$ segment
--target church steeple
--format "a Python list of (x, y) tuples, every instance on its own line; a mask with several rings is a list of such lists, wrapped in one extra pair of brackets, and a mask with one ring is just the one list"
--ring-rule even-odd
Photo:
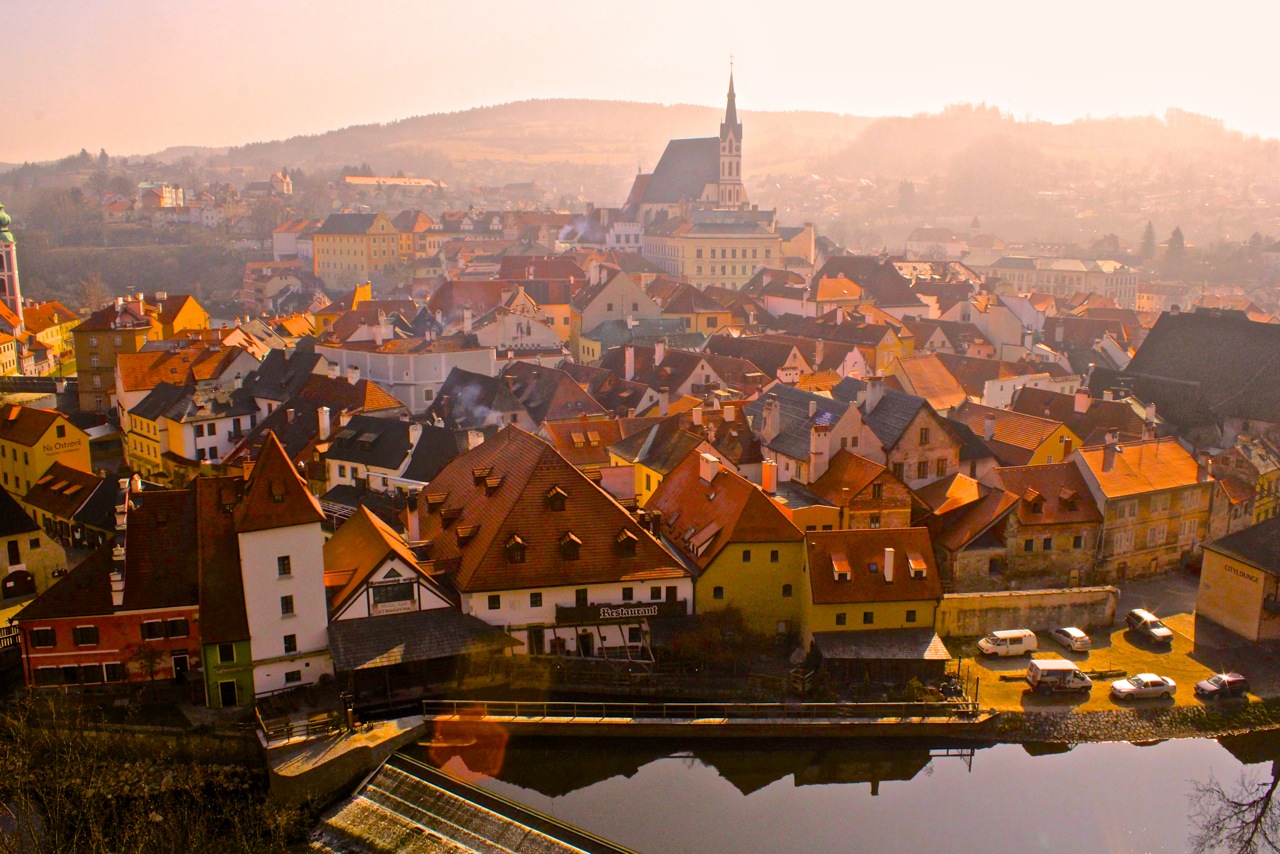
[(736, 112), (736, 97), (731, 63), (731, 69), (725, 118), (720, 127), (719, 147), (720, 159), (718, 203), (721, 208), (737, 208), (746, 205), (747, 199), (741, 178), (742, 128)]
[(721, 125), (719, 138), (723, 141), (727, 141), (731, 136), (740, 143), (742, 139), (742, 126), (737, 117), (733, 74), (731, 69), (725, 118)]

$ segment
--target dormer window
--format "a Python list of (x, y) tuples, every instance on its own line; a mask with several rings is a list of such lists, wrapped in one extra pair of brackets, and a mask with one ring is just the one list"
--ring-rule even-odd
[(493, 495), (501, 485), (503, 481), (503, 475), (490, 475), (484, 480), (486, 495)]
[(442, 523), (443, 527), (447, 528), (459, 519), (462, 513), (462, 507), (454, 507), (442, 510)]
[(839, 583), (846, 583), (851, 581), (851, 567), (847, 558), (844, 553), (832, 554), (832, 560), (834, 580)]
[(626, 557), (636, 557), (638, 537), (629, 530), (623, 529), (616, 538), (621, 556)]
[(522, 538), (517, 534), (513, 534), (506, 544), (507, 559), (511, 563), (524, 563), (526, 558), (526, 545)]
[(459, 545), (463, 545), (472, 539), (478, 533), (479, 525), (462, 525), (457, 528), (456, 534)]
[(431, 513), (442, 507), (447, 498), (448, 493), (442, 492), (436, 493), (428, 493), (426, 496), (427, 512)]
[(488, 479), (492, 472), (492, 467), (481, 467), (472, 469), (473, 479), (473, 483), (478, 486), (483, 484)]
[(566, 560), (577, 560), (579, 559), (582, 542), (572, 531), (565, 533), (561, 538), (559, 543), (562, 558)]
[(1037, 515), (1043, 512), (1043, 501), (1034, 501), (1030, 506), (1030, 512)]
[(565, 511), (567, 493), (558, 486), (554, 486), (545, 493), (545, 503), (548, 510), (559, 512)]

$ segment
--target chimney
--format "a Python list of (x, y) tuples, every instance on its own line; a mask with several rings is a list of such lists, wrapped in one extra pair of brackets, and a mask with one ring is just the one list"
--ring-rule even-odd
[(1145, 416), (1145, 420), (1153, 424), (1156, 420), (1156, 404), (1153, 402), (1146, 404)]
[(777, 493), (778, 481), (778, 467), (776, 461), (770, 460), (766, 460), (762, 462), (761, 481), (762, 488), (765, 493), (772, 496)]
[(654, 367), (660, 366), (665, 359), (665, 342), (659, 341), (654, 343)]
[(700, 405), (692, 410), (692, 423), (696, 426), (703, 426), (703, 410)]
[(109, 574), (109, 581), (113, 607), (122, 607), (125, 584), (125, 546), (118, 544), (113, 547), (112, 556), (112, 568)]
[(163, 291), (156, 291), (154, 299), (157, 304), (163, 303), (167, 298), (167, 292)]
[(462, 332), (465, 334), (470, 334), (472, 330), (472, 312), (470, 308), (463, 308), (462, 325)]
[(732, 422), (736, 420), (736, 406), (729, 404), (723, 407), (723, 421), (727, 423)]
[(123, 309), (124, 302), (124, 298), (119, 296), (115, 298), (115, 309), (117, 312)]
[(1108, 389), (1103, 392), (1103, 401), (1110, 401), (1115, 400), (1113, 390)]
[(765, 402), (762, 411), (762, 423), (759, 431), (764, 443), (770, 442), (781, 432), (781, 421), (780, 404), (776, 398), (772, 397)]
[(407, 542), (412, 543), (420, 542), (420, 521), (418, 512), (418, 508), (421, 492), (418, 491), (413, 493), (408, 504), (406, 522), (406, 532)]
[(824, 351), (824, 343), (823, 339), (815, 339), (815, 350), (814, 363), (812, 367), (815, 372), (819, 371), (823, 361)]
[(319, 441), (323, 442), (328, 440), (330, 436), (331, 424), (331, 409), (326, 406), (322, 406), (317, 409), (318, 425), (318, 437)]
[(816, 425), (811, 426), (810, 435), (809, 462), (809, 476), (810, 482), (824, 474), (828, 466), (827, 454), (830, 443), (830, 427), (826, 425)]
[(658, 391), (658, 407), (659, 415), (664, 417), (669, 414), (669, 391), (666, 389), (662, 389)]
[(841, 308), (837, 308), (835, 316), (835, 325), (842, 325), (844, 321), (845, 317), (845, 311)]
[(631, 345), (624, 346), (624, 379), (628, 381), (633, 381), (635, 374), (635, 348)]
[(329, 363), (327, 370), (327, 374), (329, 378), (334, 379), (338, 378), (339, 374), (339, 366), (335, 363)]
[(360, 381), (360, 367), (352, 365), (347, 367), (347, 380), (349, 384), (354, 385)]
[(140, 474), (134, 473), (129, 482), (129, 489), (130, 493), (142, 493), (142, 479)]
[(484, 440), (483, 432), (475, 430), (469, 430), (467, 433), (467, 450), (472, 450), (482, 444)]
[(352, 417), (350, 411), (344, 410), (339, 413), (339, 424), (342, 428), (348, 425)]
[(408, 428), (408, 436), (410, 448), (410, 454), (416, 448), (422, 436), (423, 430), (423, 426), (416, 422), (411, 422)]
[(1197, 454), (1197, 483), (1203, 483), (1208, 482), (1210, 478), (1210, 457), (1207, 451), (1199, 451)]
[(1151, 420), (1144, 421), (1142, 437), (1144, 441), (1148, 441), (1156, 439), (1156, 427), (1155, 422)]
[(1082, 388), (1076, 391), (1074, 397), (1074, 412), (1077, 414), (1083, 414), (1087, 412), (1091, 404), (1091, 398), (1088, 391)]
[(865, 413), (869, 414), (873, 412), (880, 401), (883, 397), (884, 392), (883, 377), (875, 376), (865, 378), (865, 390), (864, 407)]
[(711, 484), (719, 471), (719, 460), (713, 455), (706, 453), (699, 454), (699, 476), (702, 481)]
[(811, 399), (808, 406), (809, 416), (810, 420), (816, 416), (818, 408), (818, 404), (816, 400)]
[(1119, 447), (1114, 437), (1114, 433), (1107, 433), (1104, 442), (1102, 464), (1103, 473), (1113, 471), (1116, 456), (1119, 451)]
[(984, 417), (983, 436), (986, 441), (992, 441), (995, 437), (997, 417), (994, 413), (987, 413)]
[(384, 342), (382, 325), (380, 324), (374, 326), (373, 332), (375, 347), (381, 348)]
[(884, 551), (883, 564), (883, 570), (884, 578), (886, 583), (892, 583), (893, 581), (895, 554), (895, 549), (891, 547), (886, 547)]
[(291, 407), (286, 409), (286, 421), (291, 424), (295, 422), (296, 412), (294, 408)]

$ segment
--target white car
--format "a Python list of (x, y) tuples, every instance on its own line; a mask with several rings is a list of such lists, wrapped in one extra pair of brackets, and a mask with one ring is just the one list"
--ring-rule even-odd
[(1176, 685), (1173, 679), (1149, 673), (1143, 673), (1121, 680), (1117, 680), (1111, 684), (1111, 694), (1117, 701), (1122, 701), (1146, 698), (1156, 698), (1169, 699), (1176, 691)]
[(1069, 650), (1076, 651), (1088, 651), (1092, 645), (1091, 638), (1079, 628), (1073, 627), (1062, 627), (1051, 631), (1050, 636), (1054, 641)]

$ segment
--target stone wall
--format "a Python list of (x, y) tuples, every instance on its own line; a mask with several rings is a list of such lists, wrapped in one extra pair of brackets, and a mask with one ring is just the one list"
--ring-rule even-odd
[(970, 637), (1001, 629), (1026, 628), (1034, 630), (1046, 630), (1062, 626), (1076, 626), (1083, 629), (1113, 625), (1120, 596), (1118, 588), (1105, 586), (1050, 590), (1016, 591), (947, 594), (937, 612), (935, 629), (942, 637)]

